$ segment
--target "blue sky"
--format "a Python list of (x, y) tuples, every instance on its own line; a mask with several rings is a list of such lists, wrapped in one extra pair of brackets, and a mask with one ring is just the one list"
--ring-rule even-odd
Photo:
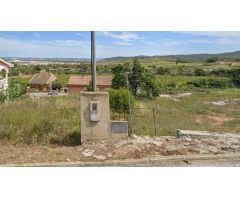
[[(228, 52), (240, 50), (240, 32), (158, 32), (151, 31), (147, 32), (116, 32), (107, 31), (103, 32), (96, 32), (97, 52), (97, 58), (120, 56), (155, 55), (184, 54), (203, 53), (213, 53)], [(35, 32), (0, 32), (0, 57), (35, 57), (76, 58), (90, 58), (90, 32), (74, 32), (70, 31), (52, 32)]]

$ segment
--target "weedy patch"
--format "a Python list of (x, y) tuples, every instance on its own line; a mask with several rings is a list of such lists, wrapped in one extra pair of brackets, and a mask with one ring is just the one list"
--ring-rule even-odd
[(79, 112), (80, 108), (79, 101), (79, 97), (75, 96), (65, 96), (63, 97), (57, 97), (45, 98), (36, 100), (28, 99), (27, 98), (12, 102), (7, 102), (0, 105), (1, 114), (0, 117), (1, 124), (0, 127), (0, 138), (9, 140), (13, 142), (19, 143), (36, 144), (48, 144), (55, 143), (71, 145), (80, 144), (80, 119)]

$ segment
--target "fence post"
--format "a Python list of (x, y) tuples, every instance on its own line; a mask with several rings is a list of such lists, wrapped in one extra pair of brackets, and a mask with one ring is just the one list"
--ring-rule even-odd
[(154, 134), (155, 132), (154, 136), (156, 137), (157, 133), (156, 122), (155, 109), (154, 107), (152, 110), (153, 114), (154, 126)]
[[(131, 103), (130, 96), (129, 87), (128, 72), (126, 74), (126, 82), (127, 86), (128, 98), (128, 104), (129, 114), (130, 118), (129, 119), (130, 123), (129, 124), (131, 128), (131, 134), (134, 134), (133, 128), (132, 115)], [(130, 135), (129, 132), (128, 134)]]

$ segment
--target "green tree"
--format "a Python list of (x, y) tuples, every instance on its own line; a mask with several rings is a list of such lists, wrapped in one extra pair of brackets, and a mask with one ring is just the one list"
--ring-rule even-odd
[(13, 82), (9, 84), (8, 91), (9, 100), (14, 100), (19, 97), (25, 94), (26, 94), (27, 90), (27, 88), (26, 84), (25, 84), (18, 82)]
[(132, 70), (130, 74), (129, 75), (129, 82), (131, 90), (134, 96), (136, 96), (138, 91), (139, 91), (139, 90), (143, 85), (144, 77), (145, 73), (145, 69), (144, 68), (140, 63), (138, 60), (139, 59), (134, 59), (133, 64)]
[(160, 88), (158, 86), (156, 78), (152, 74), (148, 73), (146, 73), (144, 77), (143, 86), (144, 91), (146, 92), (146, 96), (149, 98), (157, 97), (158, 96), (160, 92)]
[(125, 88), (121, 88), (119, 89), (110, 89), (109, 92), (110, 106), (113, 112), (121, 114), (122, 113), (129, 113), (129, 98), (130, 96), (130, 100), (131, 108), (133, 108), (135, 104), (135, 100), (132, 94), (127, 92), (129, 91)]
[(136, 96), (139, 91), (146, 94), (147, 97), (154, 97), (158, 96), (159, 92), (159, 89), (157, 84), (156, 79), (153, 75), (150, 70), (145, 69), (139, 62), (138, 59), (134, 59), (132, 65), (128, 63), (127, 63), (123, 65), (118, 65), (112, 69), (113, 76), (112, 85), (114, 89), (118, 89), (124, 87), (125, 89), (127, 85), (126, 74), (127, 73), (128, 73), (129, 85), (129, 87), (133, 95)]
[(120, 64), (112, 68), (113, 79), (112, 82), (112, 86), (114, 89), (118, 89), (122, 87), (126, 87), (127, 86), (126, 83), (126, 73), (130, 71), (130, 64), (128, 63), (123, 65), (121, 64)]
[(52, 87), (53, 90), (59, 90), (63, 87), (63, 83), (61, 81), (57, 80), (53, 82)]

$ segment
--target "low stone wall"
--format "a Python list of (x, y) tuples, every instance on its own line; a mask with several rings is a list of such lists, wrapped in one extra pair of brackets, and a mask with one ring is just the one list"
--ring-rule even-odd
[(236, 138), (240, 139), (240, 135), (239, 134), (223, 132), (215, 132), (201, 131), (185, 130), (178, 130), (177, 129), (176, 134), (178, 138), (189, 137), (208, 137), (225, 138)]

